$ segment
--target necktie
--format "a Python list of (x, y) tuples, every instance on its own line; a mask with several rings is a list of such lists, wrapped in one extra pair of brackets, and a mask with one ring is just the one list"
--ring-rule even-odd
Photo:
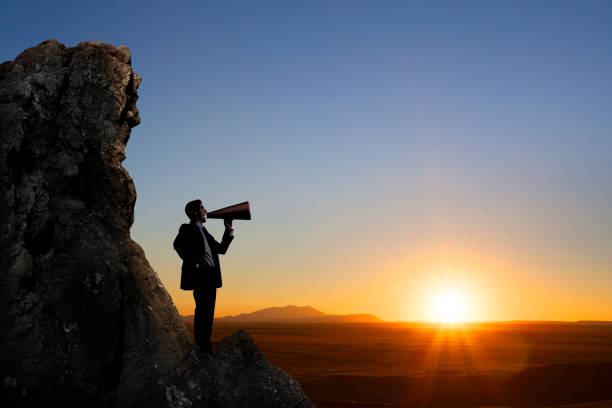
[(198, 226), (204, 240), (205, 248), (205, 252), (204, 257), (205, 255), (205, 261), (209, 266), (214, 267), (215, 265), (213, 260), (211, 251), (204, 232), (203, 227)]

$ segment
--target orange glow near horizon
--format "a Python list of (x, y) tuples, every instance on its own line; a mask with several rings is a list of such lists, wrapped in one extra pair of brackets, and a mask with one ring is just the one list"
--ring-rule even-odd
[[(296, 261), (278, 257), (268, 263), (254, 263), (239, 256), (248, 249), (237, 247), (243, 242), (238, 240), (233, 253), (223, 259), (223, 288), (218, 291), (215, 317), (249, 313), (269, 307), (282, 307), (288, 305), (309, 306), (328, 314), (372, 314), (385, 321), (424, 322), (457, 324), (475, 322), (521, 320), (549, 320), (566, 321), (589, 320), (610, 320), (610, 308), (603, 287), (588, 288), (589, 297), (583, 297), (588, 285), (573, 284), (566, 278), (573, 270), (562, 265), (541, 263), (512, 254), (512, 262), (506, 261), (507, 254), (487, 245), (459, 246), (433, 246), (426, 244), (410, 247), (397, 243), (386, 251), (396, 252), (401, 248), (410, 248), (410, 253), (385, 258), (383, 253), (373, 248), (369, 251), (371, 255), (367, 260), (348, 258), (335, 253), (321, 253), (316, 264), (300, 258)], [(180, 314), (192, 315), (194, 311), (193, 292), (179, 290), (180, 259), (174, 254), (155, 265)], [(251, 244), (254, 239), (240, 236), (242, 240)], [(282, 286), (268, 284), (282, 281)], [(154, 261), (158, 253), (152, 253)]]

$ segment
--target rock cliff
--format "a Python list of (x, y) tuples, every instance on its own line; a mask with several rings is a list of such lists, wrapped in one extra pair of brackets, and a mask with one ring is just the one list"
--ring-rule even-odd
[(120, 406), (181, 407), (218, 406), (313, 406), (297, 382), (281, 370), (269, 365), (250, 337), (241, 331), (221, 342), (213, 356), (200, 355), (162, 284), (140, 248), (129, 236), (136, 196), (133, 180), (121, 165), (131, 129), (140, 122), (136, 102), (140, 77), (132, 71), (129, 48), (88, 41), (70, 49), (54, 41), (46, 41), (21, 53), (15, 60), (0, 65), (0, 177), (2, 188), (0, 206), (0, 387), (2, 400), (18, 406), (57, 406), (90, 407)]

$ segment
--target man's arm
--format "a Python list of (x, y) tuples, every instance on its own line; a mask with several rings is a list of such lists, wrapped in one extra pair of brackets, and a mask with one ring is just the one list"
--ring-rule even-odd
[[(213, 237), (212, 243), (215, 247), (215, 251), (219, 254), (225, 254), (230, 244), (234, 237), (233, 234), (232, 224), (232, 220), (224, 220), (225, 226), (226, 228), (223, 235), (221, 243), (218, 243)], [(209, 245), (211, 244), (209, 241)]]
[(234, 238), (233, 234), (233, 230), (226, 229), (223, 236), (221, 243), (219, 245), (218, 250), (218, 254), (225, 254), (231, 242)]

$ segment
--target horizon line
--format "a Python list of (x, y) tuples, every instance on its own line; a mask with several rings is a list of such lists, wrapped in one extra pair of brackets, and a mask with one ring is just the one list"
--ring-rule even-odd
[[(474, 320), (459, 322), (445, 322), (437, 321), (415, 320), (386, 320), (379, 318), (380, 322), (346, 322), (353, 324), (370, 324), (391, 323), (414, 324), (427, 324), (449, 326), (457, 326), (473, 324), (494, 323), (538, 323), (542, 324), (551, 323), (565, 323), (563, 324), (579, 323), (612, 324), (612, 320), (590, 320), (586, 319), (580, 320), (532, 320), (524, 319), (502, 320)], [(291, 318), (272, 320), (252, 320), (249, 322), (269, 322), (273, 323), (282, 321), (284, 322), (314, 320), (318, 317), (307, 318)], [(353, 314), (340, 315), (334, 314), (327, 314), (327, 316), (343, 316), (366, 315), (376, 316), (368, 313), (355, 313)], [(229, 315), (227, 316), (215, 317), (214, 320), (223, 319), (229, 317), (235, 317), (240, 315)], [(193, 318), (194, 314), (184, 315), (179, 313), (179, 316), (183, 318)], [(329, 322), (329, 324), (339, 324), (334, 322)]]

